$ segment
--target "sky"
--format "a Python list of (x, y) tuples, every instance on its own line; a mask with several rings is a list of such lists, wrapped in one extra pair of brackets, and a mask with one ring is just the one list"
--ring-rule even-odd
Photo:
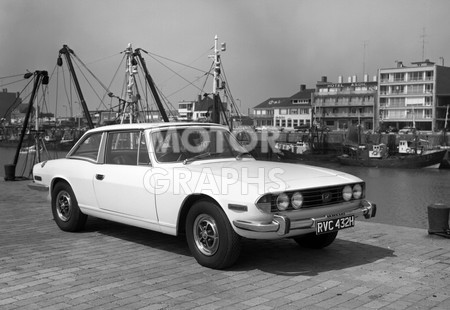
[[(54, 72), (59, 51), (66, 43), (105, 85), (109, 85), (119, 67), (125, 49), (130, 42), (134, 48), (141, 48), (151, 53), (200, 69), (196, 71), (172, 62), (163, 65), (152, 58), (146, 61), (155, 83), (175, 106), (182, 100), (195, 100), (200, 92), (212, 92), (212, 81), (208, 80), (206, 86), (186, 87), (187, 82), (168, 70), (167, 66), (190, 80), (201, 77), (210, 68), (212, 61), (209, 57), (216, 34), (220, 42), (226, 42), (227, 50), (220, 54), (230, 91), (243, 112), (272, 97), (288, 97), (299, 91), (300, 83), (312, 89), (323, 75), (331, 82), (337, 82), (339, 76), (346, 77), (356, 75), (360, 81), (363, 75), (376, 76), (377, 69), (394, 67), (399, 60), (408, 66), (413, 62), (428, 59), (439, 64), (450, 63), (450, 39), (448, 33), (450, 26), (450, 1), (444, 0), (210, 0), (0, 0), (0, 84), (9, 91), (21, 91), (13, 85), (3, 86), (7, 80), (1, 78), (38, 70)], [(88, 94), (86, 101), (90, 109), (99, 108), (98, 98)], [(52, 76), (52, 92), (59, 93), (60, 86), (55, 89), (56, 79)], [(51, 93), (48, 100), (50, 106), (61, 103), (51, 103)], [(111, 89), (115, 94), (122, 90)]]

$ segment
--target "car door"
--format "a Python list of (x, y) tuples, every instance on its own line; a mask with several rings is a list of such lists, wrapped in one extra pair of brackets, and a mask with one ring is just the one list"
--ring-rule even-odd
[(111, 212), (115, 215), (131, 218), (135, 220), (157, 224), (158, 220), (155, 205), (155, 198), (154, 194), (146, 190), (144, 184), (145, 178), (152, 169), (149, 157), (145, 136), (142, 131), (135, 131), (126, 131), (108, 132), (104, 154), (104, 164), (97, 165), (93, 182), (96, 195), (99, 207), (106, 211)]

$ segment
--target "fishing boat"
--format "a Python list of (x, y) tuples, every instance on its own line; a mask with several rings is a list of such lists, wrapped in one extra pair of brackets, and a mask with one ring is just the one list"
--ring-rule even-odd
[(399, 144), (399, 151), (394, 153), (390, 153), (388, 147), (384, 144), (373, 145), (371, 150), (365, 146), (350, 146), (345, 149), (345, 153), (337, 157), (339, 161), (342, 165), (387, 168), (439, 168), (440, 165), (447, 151), (446, 149), (423, 149), (411, 148), (409, 142), (402, 140)]
[(313, 125), (308, 131), (307, 135), (302, 136), (302, 139), (294, 143), (284, 142), (278, 142), (274, 145), (278, 152), (278, 156), (282, 159), (298, 161), (328, 161), (337, 160), (338, 151), (336, 150), (327, 148), (327, 137), (328, 131), (320, 129)]
[(333, 152), (326, 153), (325, 151), (312, 149), (309, 143), (303, 141), (299, 141), (295, 143), (276, 143), (275, 146), (278, 152), (277, 155), (282, 159), (300, 161), (325, 161), (336, 160), (337, 156), (337, 153)]

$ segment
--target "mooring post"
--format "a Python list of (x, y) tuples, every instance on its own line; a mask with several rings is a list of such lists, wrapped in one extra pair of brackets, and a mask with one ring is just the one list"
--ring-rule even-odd
[(449, 216), (450, 212), (450, 207), (443, 203), (435, 203), (428, 206), (428, 219), (429, 225), (428, 234), (436, 234), (450, 238)]

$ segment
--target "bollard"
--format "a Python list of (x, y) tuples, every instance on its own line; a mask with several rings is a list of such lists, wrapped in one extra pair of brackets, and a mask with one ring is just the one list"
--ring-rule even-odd
[(15, 173), (16, 165), (12, 164), (7, 164), (5, 166), (4, 164), (5, 174), (4, 180), (7, 181), (14, 181), (15, 179)]
[(450, 212), (450, 207), (442, 203), (436, 203), (428, 206), (428, 219), (429, 225), (428, 234), (437, 234), (441, 236), (448, 237), (450, 238), (449, 216)]

